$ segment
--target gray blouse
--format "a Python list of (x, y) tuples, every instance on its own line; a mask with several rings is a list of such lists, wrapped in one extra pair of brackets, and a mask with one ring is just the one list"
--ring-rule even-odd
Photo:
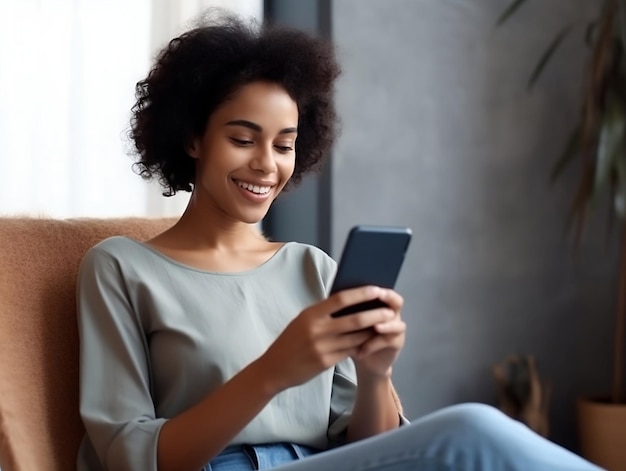
[[(80, 266), (77, 295), (80, 348), (80, 412), (87, 431), (78, 455), (78, 470), (156, 470), (156, 447), (159, 431), (164, 422), (195, 404), (261, 355), (292, 319), (306, 307), (326, 297), (336, 266), (335, 262), (322, 251), (312, 246), (291, 242), (282, 246), (271, 259), (253, 270), (237, 273), (214, 273), (192, 268), (167, 257), (145, 244), (123, 237), (114, 237), (101, 242), (87, 253)], [(343, 442), (356, 391), (354, 365), (347, 359), (302, 385), (281, 392), (234, 438), (231, 444), (248, 443), (254, 444), (286, 441), (324, 449)]]

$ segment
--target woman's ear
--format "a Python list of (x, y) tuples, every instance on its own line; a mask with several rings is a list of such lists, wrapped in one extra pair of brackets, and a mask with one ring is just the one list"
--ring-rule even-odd
[(199, 139), (194, 137), (187, 139), (187, 143), (185, 146), (185, 150), (187, 154), (191, 157), (196, 159), (198, 158), (199, 150)]

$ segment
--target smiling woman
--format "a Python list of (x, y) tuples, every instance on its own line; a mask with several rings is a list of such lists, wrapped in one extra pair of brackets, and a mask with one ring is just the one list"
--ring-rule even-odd
[(295, 143), (298, 118), (298, 106), (281, 86), (268, 82), (253, 82), (236, 91), (230, 99), (216, 109), (210, 117), (203, 135), (192, 142), (187, 151), (192, 158), (197, 159), (197, 184), (191, 201), (192, 205), (215, 205), (226, 214), (233, 210), (235, 218), (250, 223), (256, 223), (264, 217), (272, 203), (293, 175), (295, 167)]
[[(285, 465), (284, 471), (338, 470), (347, 469), (404, 471), (420, 469), (597, 471), (596, 467), (548, 441), (493, 408), (475, 404), (455, 406), (407, 424), (391, 379), (392, 367), (404, 344), (406, 327), (401, 314), (403, 299), (396, 291), (375, 286), (361, 286), (328, 294), (337, 264), (319, 248), (294, 241), (268, 241), (257, 225), (280, 193), (319, 166), (334, 141), (337, 122), (333, 90), (340, 70), (332, 44), (301, 31), (270, 24), (247, 23), (228, 13), (205, 22), (167, 43), (147, 77), (138, 83), (131, 130), (137, 153), (137, 169), (146, 179), (157, 178), (167, 195), (182, 191), (192, 192), (184, 213), (174, 225), (147, 242), (120, 237), (108, 238), (89, 250), (80, 267), (77, 296), (81, 348), (80, 411), (86, 431), (78, 456), (78, 470), (247, 471)], [(373, 305), (377, 306), (336, 318), (332, 314), (351, 306)]]

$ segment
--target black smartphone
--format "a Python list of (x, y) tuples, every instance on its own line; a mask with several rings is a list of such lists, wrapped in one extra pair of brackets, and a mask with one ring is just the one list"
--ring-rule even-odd
[[(342, 253), (331, 289), (330, 294), (346, 289), (367, 285), (372, 285), (387, 288), (393, 288), (400, 272), (412, 235), (411, 229), (407, 227), (360, 225), (352, 228), (349, 234)], [(381, 300), (374, 300), (346, 307), (332, 314), (333, 318), (385, 306)]]

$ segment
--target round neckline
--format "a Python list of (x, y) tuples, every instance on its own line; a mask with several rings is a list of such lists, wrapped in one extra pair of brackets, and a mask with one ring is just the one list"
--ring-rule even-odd
[(284, 250), (286, 246), (295, 243), (290, 241), (284, 243), (265, 261), (259, 265), (248, 270), (233, 272), (222, 272), (206, 270), (189, 265), (179, 261), (167, 255), (144, 242), (133, 239), (122, 235), (121, 237), (138, 245), (159, 258), (170, 264), (186, 270), (204, 274), (219, 276), (244, 276), (252, 274), (262, 269), (272, 263)]

